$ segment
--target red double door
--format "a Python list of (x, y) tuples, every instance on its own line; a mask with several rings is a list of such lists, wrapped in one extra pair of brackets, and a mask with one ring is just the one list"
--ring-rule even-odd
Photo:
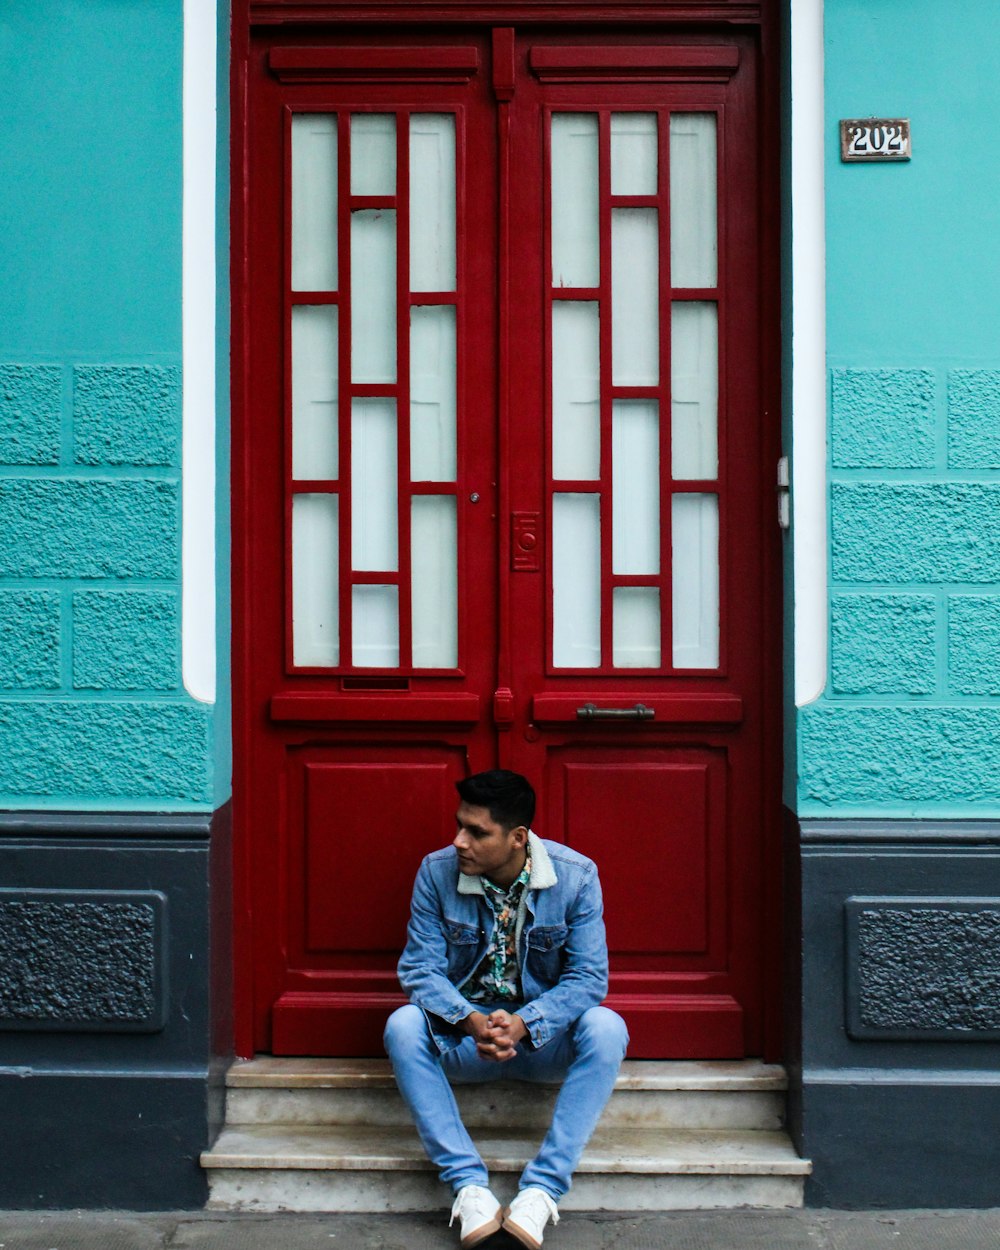
[(394, 975), (420, 856), (451, 841), (457, 777), (497, 765), (525, 772), (540, 795), (535, 829), (596, 859), (603, 881), (612, 972), (610, 1003), (627, 1017), (636, 1057), (736, 1057), (774, 1046), (765, 1036), (777, 805), (778, 699), (773, 486), (776, 422), (769, 414), (766, 246), (763, 242), (756, 38), (476, 30), (267, 38), (253, 44), (249, 61), (245, 295), (236, 368), (246, 387), (236, 446), (236, 822), (242, 851), (240, 1052), (377, 1055), (385, 1013), (400, 1001)]

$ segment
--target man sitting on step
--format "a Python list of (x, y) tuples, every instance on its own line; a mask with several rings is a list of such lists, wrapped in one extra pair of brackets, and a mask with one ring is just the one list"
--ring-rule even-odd
[[(493, 770), (458, 781), (457, 833), (451, 846), (426, 856), (416, 876), (406, 946), (398, 966), (399, 979), (411, 1002), (390, 1016), (384, 1038), (400, 1091), (409, 1106), (425, 1151), (456, 1194), (451, 1217), (460, 1221), (462, 1247), (467, 1250), (503, 1228), (531, 1250), (539, 1250), (548, 1221), (558, 1222), (557, 1203), (570, 1187), (572, 1173), (612, 1091), (629, 1037), (621, 1017), (599, 1004), (607, 992), (608, 961), (600, 886), (595, 863), (563, 845), (540, 839), (530, 829), (536, 800), (528, 780), (513, 772)], [(490, 1190), (487, 1170), (460, 1117), (451, 1083), (477, 1083), (504, 1079), (561, 1084), (550, 1126), (539, 1151), (522, 1172), (518, 1195), (504, 1212)]]

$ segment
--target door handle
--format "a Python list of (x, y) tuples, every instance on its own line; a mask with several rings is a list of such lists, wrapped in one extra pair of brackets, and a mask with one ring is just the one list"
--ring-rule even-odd
[(606, 719), (651, 720), (655, 718), (655, 709), (638, 702), (632, 707), (610, 708), (598, 708), (593, 702), (588, 702), (576, 709), (576, 717), (581, 720)]

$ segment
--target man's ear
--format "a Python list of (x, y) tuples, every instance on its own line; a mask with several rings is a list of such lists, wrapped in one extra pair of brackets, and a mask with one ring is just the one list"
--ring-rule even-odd
[(528, 837), (528, 830), (526, 826), (520, 825), (511, 830), (511, 835), (514, 841), (514, 845), (520, 848), (526, 844)]

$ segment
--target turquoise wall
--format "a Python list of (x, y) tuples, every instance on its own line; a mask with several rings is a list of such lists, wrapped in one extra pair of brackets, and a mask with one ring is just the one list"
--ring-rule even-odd
[[(1000, 812), (1000, 298), (1000, 169), (986, 139), (1000, 96), (994, 65), (984, 51), (996, 44), (997, 16), (993, 0), (944, 5), (935, 0), (826, 0), (827, 260), (829, 397), (830, 671), (825, 696), (797, 714), (798, 811), (806, 815), (978, 815)], [(911, 118), (913, 158), (908, 164), (841, 164), (838, 119), (871, 115)]]
[(5, 0), (0, 18), (6, 116), (17, 123), (0, 128), (0, 163), (5, 171), (0, 258), (0, 752), (0, 808), (186, 809), (212, 806), (213, 711), (183, 693), (180, 656), (181, 418), (182, 0), (95, 0), (74, 4)]

